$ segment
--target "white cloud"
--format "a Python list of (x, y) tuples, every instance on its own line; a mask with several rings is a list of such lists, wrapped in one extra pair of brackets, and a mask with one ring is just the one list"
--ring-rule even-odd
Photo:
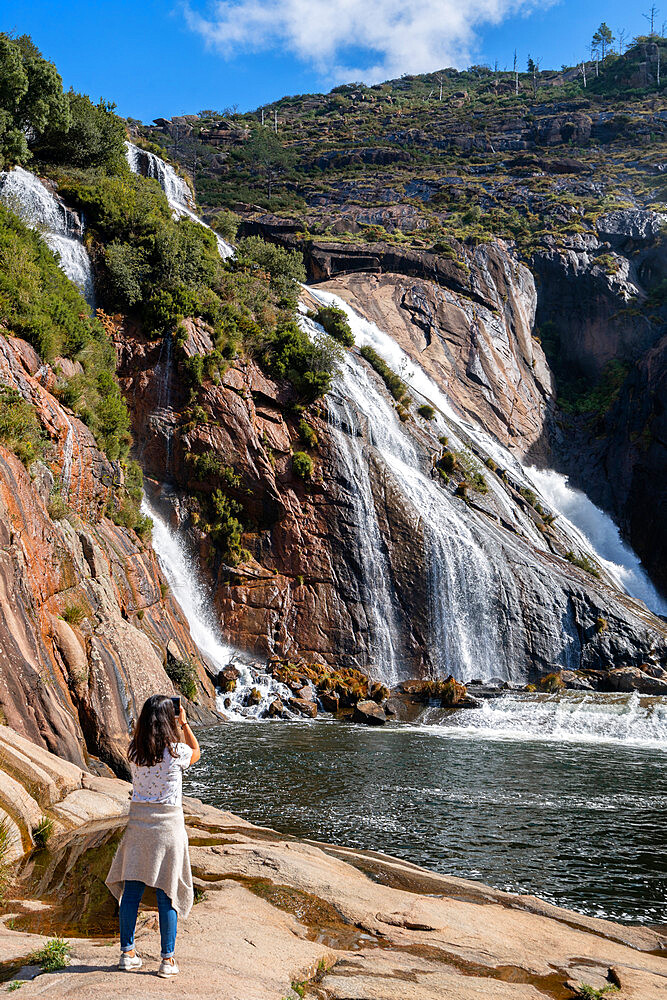
[[(498, 24), (511, 15), (528, 13), (537, 6), (543, 9), (553, 0), (391, 0), (222, 0), (211, 5), (206, 15), (185, 4), (185, 17), (190, 28), (201, 35), (209, 45), (228, 59), (244, 52), (272, 51), (291, 55), (312, 66), (327, 79), (340, 81), (361, 80), (371, 83), (409, 73), (429, 72), (447, 66), (464, 67), (472, 60), (478, 41), (477, 32), (482, 26)], [(362, 59), (363, 69), (356, 64)]]

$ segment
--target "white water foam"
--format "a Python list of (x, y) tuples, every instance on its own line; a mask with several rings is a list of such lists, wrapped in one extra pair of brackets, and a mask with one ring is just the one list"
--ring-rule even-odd
[(425, 732), (464, 738), (474, 737), (495, 740), (567, 742), (597, 744), (613, 743), (667, 751), (667, 698), (642, 696), (635, 692), (628, 694), (607, 694), (569, 691), (557, 694), (514, 695), (508, 694), (495, 699), (485, 700), (480, 708), (454, 712), (445, 723), (423, 726)]
[(20, 167), (16, 167), (9, 171), (0, 173), (0, 200), (31, 228), (37, 230), (58, 259), (61, 270), (81, 291), (89, 305), (94, 309), (94, 283), (92, 269), (87, 252), (78, 236), (78, 226), (74, 216), (36, 176)]

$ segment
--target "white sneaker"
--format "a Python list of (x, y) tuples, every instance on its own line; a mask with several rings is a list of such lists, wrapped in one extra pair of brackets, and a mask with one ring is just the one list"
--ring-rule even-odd
[(124, 952), (121, 956), (119, 963), (119, 969), (123, 971), (136, 971), (143, 965), (142, 960), (136, 953), (132, 956)]
[(169, 978), (178, 974), (180, 971), (174, 959), (162, 959), (157, 975), (161, 978)]

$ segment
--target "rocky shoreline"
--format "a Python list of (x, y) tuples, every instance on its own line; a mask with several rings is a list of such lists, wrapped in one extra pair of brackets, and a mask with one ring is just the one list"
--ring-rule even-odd
[[(564, 910), (529, 896), (517, 896), (468, 880), (437, 874), (396, 858), (293, 838), (253, 825), (233, 815), (188, 798), (184, 804), (198, 902), (179, 933), (179, 996), (209, 1000), (281, 1000), (305, 996), (325, 1000), (481, 1000), (539, 1000), (584, 997), (583, 983), (598, 991), (615, 985), (617, 1000), (657, 1000), (665, 994), (667, 937), (653, 928), (621, 925)], [(101, 883), (127, 813), (131, 786), (117, 779), (98, 778), (32, 744), (4, 726), (0, 728), (0, 783), (15, 790), (17, 807), (11, 818), (18, 838), (14, 850), (20, 878), (6, 891), (0, 919), (0, 993), (20, 988), (24, 997), (48, 996), (94, 1000), (116, 996), (164, 996), (162, 983), (152, 974), (158, 965), (157, 920), (153, 910), (142, 911), (136, 942), (145, 962), (139, 981), (117, 971), (114, 901)], [(71, 947), (67, 966), (56, 972), (43, 972), (30, 957), (52, 936), (66, 937)], [(54, 829), (45, 849), (33, 849), (31, 833), (37, 817), (51, 817)]]
[[(474, 678), (465, 685), (451, 676), (444, 679), (411, 678), (390, 688), (353, 668), (334, 669), (324, 664), (284, 661), (274, 658), (267, 663), (252, 663), (249, 668), (252, 677), (258, 678), (258, 686), (248, 685), (240, 698), (240, 709), (252, 710), (257, 717), (282, 719), (315, 718), (321, 713), (346, 721), (370, 725), (383, 725), (389, 722), (414, 722), (429, 708), (438, 708), (446, 711), (480, 707), (483, 700), (501, 697), (509, 692), (531, 694), (539, 693), (554, 694), (567, 690), (610, 693), (615, 692), (658, 696), (667, 695), (667, 669), (651, 664), (644, 664), (640, 667), (622, 666), (606, 670), (560, 670), (547, 674), (536, 683), (520, 684), (497, 678), (489, 681)], [(223, 711), (231, 708), (231, 695), (236, 693), (242, 677), (241, 670), (232, 662), (214, 677)], [(259, 685), (259, 678), (270, 678), (275, 690), (266, 697)]]

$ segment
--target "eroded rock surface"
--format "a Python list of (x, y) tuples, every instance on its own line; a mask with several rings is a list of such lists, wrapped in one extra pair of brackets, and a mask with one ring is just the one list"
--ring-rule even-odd
[[(187, 798), (184, 805), (195, 884), (204, 895), (178, 929), (179, 996), (201, 1000), (278, 1000), (303, 994), (321, 1000), (486, 1000), (563, 1000), (574, 996), (583, 982), (598, 988), (615, 984), (617, 1000), (659, 1000), (665, 993), (667, 938), (652, 928), (625, 926), (564, 910), (530, 896), (517, 896), (467, 880), (434, 873), (398, 859), (284, 837)], [(3, 958), (15, 961), (13, 977), (22, 982), (21, 995), (93, 1000), (117, 996), (164, 996), (164, 983), (154, 975), (160, 959), (156, 913), (141, 910), (136, 940), (145, 965), (136, 977), (117, 971), (117, 934), (111, 897), (89, 883), (103, 880), (127, 804), (128, 785), (109, 780), (103, 789), (90, 791), (96, 810), (53, 837), (46, 860), (37, 853), (23, 862), (23, 878), (37, 889), (38, 900), (21, 899), (20, 883), (0, 922), (0, 947)], [(68, 872), (87, 870), (86, 899), (98, 916), (97, 939), (70, 935), (71, 963), (60, 972), (40, 975), (38, 967), (26, 965), (28, 955), (47, 940), (39, 928), (56, 934), (65, 910), (55, 888), (68, 885)], [(26, 758), (61, 781), (62, 808), (83, 790), (66, 788), (91, 777), (41, 751), (22, 744)], [(30, 781), (26, 765), (18, 777)]]
[(164, 669), (167, 644), (171, 641), (198, 666), (199, 688), (200, 718), (213, 721), (214, 691), (191, 640), (184, 614), (171, 596), (150, 544), (142, 542), (135, 532), (115, 524), (105, 516), (106, 503), (120, 472), (97, 448), (91, 432), (50, 393), (56, 379), (52, 367), (41, 363), (27, 343), (0, 335), (0, 379), (33, 403), (47, 439), (44, 461), (34, 462), (29, 472), (13, 453), (0, 446), (0, 707), (2, 720), (24, 735), (81, 766), (91, 753), (122, 774), (130, 725), (148, 694), (176, 692)]

